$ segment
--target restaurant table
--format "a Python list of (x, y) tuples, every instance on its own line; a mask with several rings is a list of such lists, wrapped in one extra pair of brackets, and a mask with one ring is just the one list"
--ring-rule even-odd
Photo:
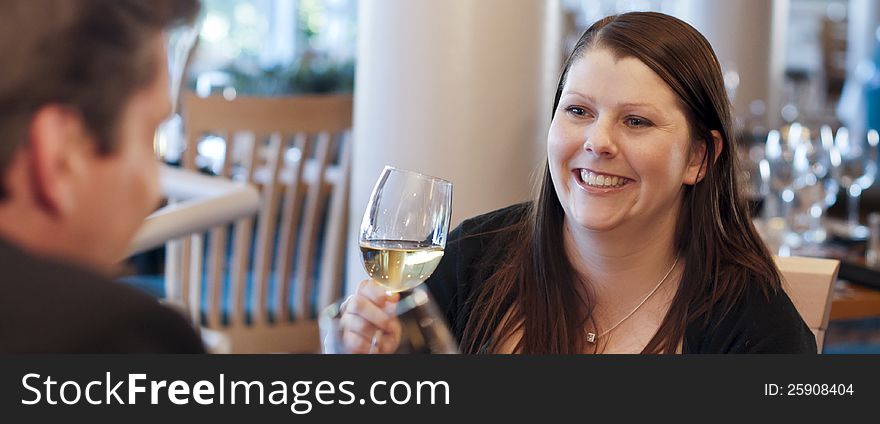
[(880, 317), (880, 290), (875, 289), (839, 280), (835, 287), (830, 314), (831, 321), (862, 319)]
[[(830, 321), (863, 319), (880, 317), (880, 270), (866, 268), (865, 263), (865, 244), (863, 240), (858, 241), (844, 240), (834, 234), (846, 227), (845, 222), (832, 218), (825, 218), (822, 223), (829, 231), (829, 241), (817, 246), (805, 246), (790, 251), (791, 255), (835, 259), (842, 261), (832, 300), (830, 315)], [(785, 224), (779, 217), (766, 221), (759, 218), (753, 220), (756, 228), (772, 252), (779, 251), (781, 232)]]

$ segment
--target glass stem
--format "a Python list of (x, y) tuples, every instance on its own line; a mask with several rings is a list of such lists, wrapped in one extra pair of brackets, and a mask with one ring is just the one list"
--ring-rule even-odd
[(852, 190), (847, 189), (848, 206), (847, 204), (848, 212), (848, 224), (850, 228), (856, 228), (859, 224), (859, 195), (853, 195)]
[(762, 209), (762, 216), (765, 223), (769, 223), (771, 218), (778, 216), (779, 210), (779, 203), (780, 199), (777, 194), (771, 192), (766, 195), (764, 199), (764, 203)]
[(791, 217), (792, 211), (792, 202), (788, 201), (783, 198), (782, 201), (782, 208), (781, 215), (783, 219), (784, 225), (783, 236), (787, 235), (791, 230), (792, 227), (790, 221), (793, 218)]
[(792, 232), (792, 226), (790, 221), (792, 218), (792, 201), (786, 200), (784, 192), (782, 193), (782, 208), (781, 212), (783, 220), (783, 228), (781, 233), (780, 244), (778, 254), (780, 256), (791, 256), (791, 247), (789, 243), (789, 237)]
[(815, 232), (819, 230), (821, 226), (821, 218), (824, 213), (817, 214), (820, 216), (815, 216), (813, 213), (813, 205), (808, 209), (809, 223), (810, 223), (809, 228), (810, 232)]

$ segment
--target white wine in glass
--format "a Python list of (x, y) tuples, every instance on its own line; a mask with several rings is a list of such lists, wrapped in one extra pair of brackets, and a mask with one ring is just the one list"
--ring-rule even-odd
[(423, 283), (435, 270), (443, 255), (451, 214), (452, 184), (447, 180), (386, 166), (376, 184), (362, 222), (359, 243), (363, 258), (365, 269), (371, 278), (391, 293), (409, 290)]
[(417, 286), (430, 276), (439, 263), (443, 255), (443, 247), (416, 241), (380, 240), (361, 242), (360, 246), (366, 270), (372, 279), (382, 286), (389, 292), (398, 292), (408, 290)]

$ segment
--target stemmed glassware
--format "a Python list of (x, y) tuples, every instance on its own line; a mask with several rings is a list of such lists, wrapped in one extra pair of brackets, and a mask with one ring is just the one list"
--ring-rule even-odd
[(774, 202), (767, 202), (769, 200), (782, 199), (782, 205), (781, 213), (785, 227), (781, 229), (781, 239), (778, 254), (783, 255), (789, 255), (791, 244), (796, 244), (798, 238), (791, 230), (789, 218), (794, 200), (794, 191), (795, 175), (793, 167), (795, 140), (800, 140), (802, 128), (799, 124), (792, 124), (787, 137), (783, 140), (781, 134), (778, 130), (772, 130), (768, 132), (765, 150), (765, 157), (763, 165), (767, 170), (769, 195), (765, 202), (765, 207), (772, 207)]
[(169, 87), (172, 106), (172, 115), (160, 125), (154, 140), (154, 149), (161, 160), (168, 161), (176, 161), (182, 150), (182, 119), (179, 113), (179, 106), (180, 96), (185, 79), (187, 66), (201, 31), (201, 20), (197, 19), (194, 23), (187, 25), (182, 25), (171, 30), (166, 35), (166, 48), (169, 79)]
[(801, 236), (804, 242), (814, 244), (821, 243), (827, 239), (827, 232), (822, 224), (822, 218), (827, 208), (835, 203), (838, 191), (837, 181), (832, 177), (833, 173), (832, 157), (835, 153), (835, 149), (831, 135), (831, 128), (827, 126), (822, 126), (819, 137), (812, 137), (808, 129), (802, 130), (800, 139), (796, 141), (792, 166), (794, 177), (793, 188), (798, 209), (792, 218), (793, 227)]
[(831, 158), (835, 179), (847, 194), (848, 201), (847, 205), (848, 215), (847, 230), (851, 239), (865, 240), (869, 233), (868, 228), (859, 224), (859, 202), (862, 191), (873, 185), (877, 171), (877, 147), (880, 137), (877, 130), (868, 130), (864, 136), (854, 136), (843, 126), (838, 131), (834, 139), (835, 148)]
[[(764, 197), (763, 232), (771, 248), (779, 255), (788, 255), (795, 249), (815, 247), (827, 240), (828, 232), (825, 227), (830, 225), (835, 234), (855, 240), (863, 240), (868, 237), (869, 229), (859, 223), (859, 197), (863, 191), (873, 185), (877, 173), (880, 136), (876, 130), (868, 130), (860, 137), (854, 137), (848, 128), (842, 126), (835, 134), (829, 125), (821, 126), (817, 137), (807, 128), (796, 122), (788, 127), (784, 134), (778, 130), (772, 130), (768, 133), (763, 156), (757, 166), (760, 177), (759, 195)], [(845, 190), (848, 200), (848, 220), (845, 226), (821, 221), (827, 208), (835, 203), (840, 189)], [(781, 212), (778, 205), (781, 200)]]
[[(362, 221), (358, 240), (365, 269), (371, 278), (390, 293), (400, 293), (401, 298), (396, 310), (403, 331), (398, 352), (457, 353), (457, 346), (428, 292), (419, 286), (433, 273), (443, 255), (451, 217), (452, 185), (449, 181), (414, 172), (386, 166), (375, 185)], [(322, 318), (325, 352), (344, 351), (341, 347), (338, 318), (341, 313), (340, 308), (331, 306)], [(377, 330), (372, 342), (375, 347), (383, 334)]]

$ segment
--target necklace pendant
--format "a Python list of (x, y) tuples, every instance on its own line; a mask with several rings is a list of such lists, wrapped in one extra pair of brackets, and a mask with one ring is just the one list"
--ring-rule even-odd
[(589, 343), (595, 343), (596, 335), (595, 333), (590, 332), (586, 332), (586, 341)]

